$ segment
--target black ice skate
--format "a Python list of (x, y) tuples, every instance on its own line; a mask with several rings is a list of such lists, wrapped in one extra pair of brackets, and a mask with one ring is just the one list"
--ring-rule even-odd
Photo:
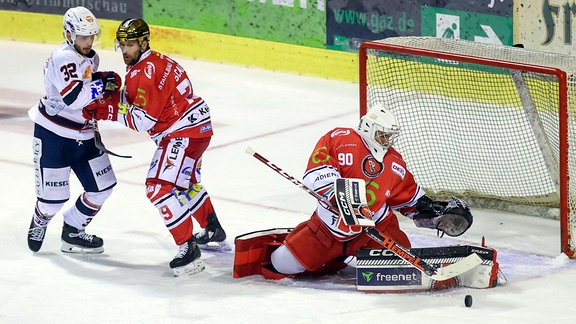
[(226, 234), (224, 230), (220, 224), (214, 212), (208, 216), (208, 225), (204, 228), (194, 235), (196, 242), (202, 249), (210, 250), (214, 250), (227, 251), (231, 250), (230, 246), (225, 242)]
[(95, 235), (88, 234), (73, 227), (65, 223), (64, 222), (62, 233), (62, 243), (61, 251), (68, 253), (101, 253), (104, 251), (103, 244), (103, 239)]
[(38, 252), (42, 246), (48, 224), (51, 218), (51, 217), (38, 216), (37, 214), (34, 214), (32, 218), (27, 237), (29, 249), (34, 252)]
[(192, 275), (201, 272), (205, 269), (205, 263), (200, 259), (201, 255), (201, 251), (195, 241), (194, 237), (193, 237), (179, 247), (179, 251), (175, 257), (170, 263), (170, 267), (173, 271), (174, 276), (180, 276), (185, 274)]

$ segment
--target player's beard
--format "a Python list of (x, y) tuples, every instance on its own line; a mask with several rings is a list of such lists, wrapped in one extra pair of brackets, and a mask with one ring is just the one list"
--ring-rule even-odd
[(91, 53), (92, 48), (91, 46), (79, 47), (79, 46), (75, 44), (74, 46), (76, 50), (76, 51), (85, 56)]
[(123, 54), (123, 59), (126, 65), (129, 66), (135, 65), (138, 61), (140, 57), (141, 54), (140, 54), (137, 56), (132, 56), (127, 54)]

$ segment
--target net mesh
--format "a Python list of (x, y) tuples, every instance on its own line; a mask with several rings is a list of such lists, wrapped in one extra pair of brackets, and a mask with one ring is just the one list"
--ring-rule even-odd
[[(566, 55), (531, 51), (519, 48), (432, 37), (393, 37), (373, 43), (398, 45), (409, 48), (425, 49), (427, 53), (410, 54), (396, 50), (368, 48), (366, 60), (366, 104), (368, 108), (379, 102), (387, 102), (395, 114), (401, 127), (401, 134), (395, 147), (401, 152), (416, 179), (430, 195), (443, 196), (455, 195), (470, 197), (480, 197), (534, 206), (559, 207), (560, 120), (559, 113), (559, 81), (556, 75), (510, 69), (500, 64), (493, 66), (484, 59), (558, 68), (567, 73), (568, 99), (568, 175), (568, 201), (569, 209), (565, 211), (571, 234), (575, 229), (576, 189), (576, 156), (573, 151), (575, 146), (576, 86), (575, 78), (576, 58)], [(451, 53), (459, 56), (481, 58), (473, 63), (451, 57), (447, 59), (441, 53)], [(572, 251), (575, 244), (570, 241)]]

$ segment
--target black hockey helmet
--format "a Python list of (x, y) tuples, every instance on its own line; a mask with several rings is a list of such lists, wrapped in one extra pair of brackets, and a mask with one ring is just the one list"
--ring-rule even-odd
[(138, 19), (130, 18), (123, 21), (118, 28), (116, 32), (116, 41), (137, 40), (139, 43), (144, 40), (150, 40), (150, 30), (148, 24), (142, 19)]

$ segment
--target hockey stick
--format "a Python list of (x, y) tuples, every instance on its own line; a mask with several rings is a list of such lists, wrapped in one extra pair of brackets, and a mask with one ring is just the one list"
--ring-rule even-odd
[[(400, 245), (392, 239), (379, 231), (373, 227), (365, 227), (364, 230), (369, 237), (383, 246), (434, 280), (440, 281), (449, 279), (459, 275), (469, 270), (482, 263), (482, 259), (475, 253), (472, 254), (456, 262), (445, 267), (437, 268), (427, 263), (404, 247)], [(251, 155), (285, 178), (305, 191), (324, 204), (332, 211), (339, 213), (338, 208), (332, 205), (328, 200), (299, 181), (290, 175), (261, 155), (253, 150), (252, 148), (248, 147), (245, 152)]]
[(93, 121), (94, 139), (96, 148), (103, 152), (104, 152), (110, 155), (116, 156), (122, 158), (132, 158), (132, 156), (124, 155), (117, 154), (111, 151), (106, 148), (102, 141), (100, 132), (98, 126), (97, 120), (94, 118), (91, 120)]

